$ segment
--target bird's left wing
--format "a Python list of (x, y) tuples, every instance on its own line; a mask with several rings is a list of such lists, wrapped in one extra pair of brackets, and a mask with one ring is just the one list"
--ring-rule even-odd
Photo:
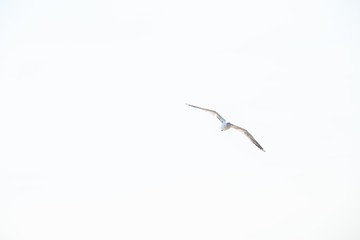
[(237, 126), (233, 124), (231, 124), (231, 127), (235, 129), (240, 131), (246, 135), (258, 148), (265, 152), (265, 151), (262, 147), (249, 132), (245, 129)]
[(213, 110), (208, 109), (192, 105), (188, 104), (187, 105), (189, 106), (200, 109), (206, 111), (211, 112), (209, 113), (215, 114), (218, 119), (223, 123), (226, 121), (220, 114)]

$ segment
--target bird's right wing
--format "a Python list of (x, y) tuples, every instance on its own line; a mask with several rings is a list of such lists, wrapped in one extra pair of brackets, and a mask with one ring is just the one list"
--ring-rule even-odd
[(240, 131), (246, 135), (258, 148), (265, 152), (265, 151), (262, 147), (249, 132), (245, 129), (237, 126), (233, 124), (231, 124), (231, 127), (235, 129)]
[(226, 121), (221, 115), (216, 112), (216, 111), (200, 107), (188, 104), (186, 105), (196, 108), (212, 113), (212, 114), (216, 115), (216, 117), (222, 122), (220, 123), (224, 123)]

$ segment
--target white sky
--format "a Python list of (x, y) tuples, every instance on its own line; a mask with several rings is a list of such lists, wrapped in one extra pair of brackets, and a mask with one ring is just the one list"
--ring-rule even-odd
[[(360, 240), (360, 156), (359, 152), (360, 132), (360, 69), (360, 4), (356, 1), (280, 1), (160, 1), (77, 1), (14, 1), (2, 0), (0, 6), (0, 239), (8, 240), (105, 239), (176, 239), (319, 240)], [(249, 130), (268, 152), (261, 151), (237, 131), (220, 132), (218, 120), (205, 112), (189, 107), (184, 103), (215, 109), (230, 121)]]

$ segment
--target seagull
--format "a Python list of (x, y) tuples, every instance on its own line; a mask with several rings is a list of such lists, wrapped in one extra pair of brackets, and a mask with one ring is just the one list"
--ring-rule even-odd
[(192, 105), (188, 104), (186, 105), (203, 110), (209, 112), (213, 114), (219, 119), (222, 124), (221, 127), (221, 131), (223, 131), (233, 128), (240, 131), (244, 134), (260, 149), (265, 152), (265, 151), (261, 146), (249, 132), (245, 129), (235, 125), (231, 123), (226, 121), (220, 114), (213, 110), (208, 109)]

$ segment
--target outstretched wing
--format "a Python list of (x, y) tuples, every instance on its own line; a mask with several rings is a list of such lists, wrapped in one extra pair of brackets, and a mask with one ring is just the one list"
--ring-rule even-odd
[(204, 108), (198, 107), (193, 105), (187, 104), (189, 106), (200, 109), (206, 111), (211, 112), (209, 113), (215, 114), (218, 119), (223, 123), (227, 121), (221, 116), (221, 115), (216, 112), (216, 111)]
[(265, 152), (265, 151), (261, 146), (255, 139), (247, 130), (237, 126), (233, 124), (231, 124), (231, 127), (235, 129), (240, 131), (246, 135), (258, 148)]

